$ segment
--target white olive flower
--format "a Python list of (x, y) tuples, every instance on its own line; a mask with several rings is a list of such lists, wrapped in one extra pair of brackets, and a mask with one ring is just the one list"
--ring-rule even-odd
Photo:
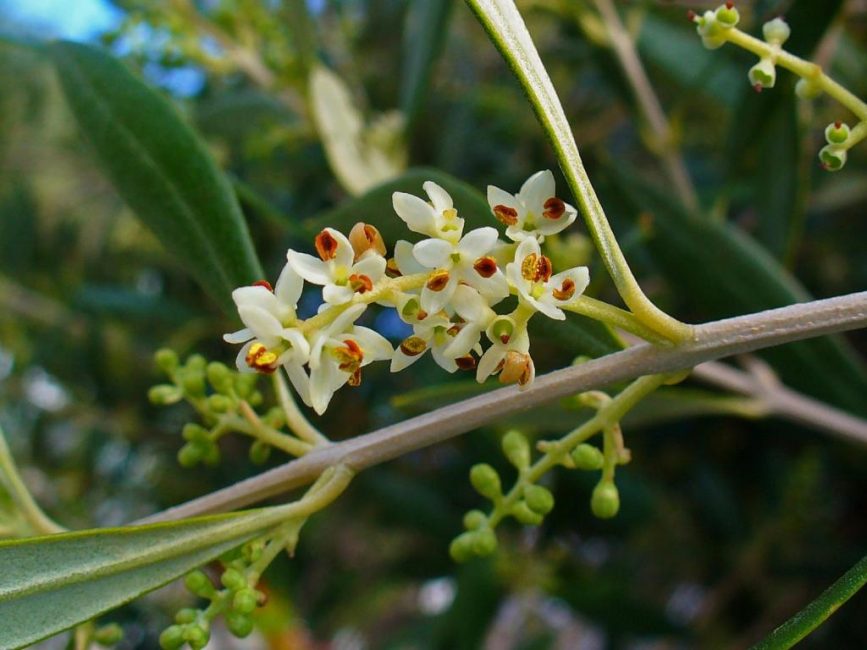
[(299, 364), (290, 364), (286, 366), (289, 377), (304, 402), (319, 414), (324, 413), (335, 392), (346, 383), (356, 387), (361, 381), (361, 368), (374, 361), (390, 359), (393, 353), (392, 347), (384, 337), (369, 328), (352, 325), (365, 309), (365, 305), (353, 305), (336, 317), (332, 323), (311, 334), (309, 361), (310, 375), (306, 374)]
[(350, 301), (355, 293), (364, 293), (371, 290), (384, 274), (386, 265), (386, 260), (373, 249), (367, 251), (354, 263), (355, 252), (349, 240), (339, 232), (331, 228), (325, 228), (315, 237), (315, 247), (320, 259), (310, 255), (291, 250), (287, 254), (288, 262), (296, 272), (307, 281), (319, 285), (323, 285), (323, 298), (326, 303), (337, 305)]
[(434, 313), (440, 310), (450, 302), (459, 283), (463, 282), (474, 288), (493, 305), (509, 295), (508, 284), (495, 259), (487, 254), (497, 245), (498, 237), (497, 230), (488, 226), (471, 231), (455, 242), (438, 239), (429, 239), (416, 243), (413, 247), (413, 256), (423, 267), (434, 270), (421, 292), (421, 307), (430, 313)]
[(423, 184), (423, 188), (430, 198), (430, 202), (426, 202), (420, 198), (407, 193), (397, 192), (393, 193), (393, 207), (398, 216), (406, 223), (410, 230), (430, 237), (443, 239), (454, 242), (460, 239), (464, 225), (464, 220), (458, 217), (451, 196), (441, 187), (432, 181), (428, 181)]
[(309, 351), (309, 346), (304, 336), (294, 327), (298, 322), (296, 308), (303, 286), (303, 279), (286, 263), (274, 288), (266, 281), (260, 281), (251, 286), (234, 289), (232, 296), (245, 329), (223, 335), (224, 341), (231, 343), (245, 343), (237, 355), (236, 364), (241, 372), (257, 371), (271, 373), (282, 364), (290, 362), (305, 364)]
[(507, 226), (506, 236), (514, 241), (519, 241), (528, 237), (544, 241), (545, 236), (558, 233), (575, 221), (577, 214), (576, 209), (555, 196), (555, 182), (551, 170), (544, 170), (533, 174), (522, 186), (516, 196), (494, 186), (488, 186), (487, 193), (488, 202), (495, 217)]
[(589, 272), (587, 267), (576, 267), (552, 276), (552, 266), (550, 260), (541, 253), (539, 243), (534, 239), (524, 239), (515, 251), (515, 261), (506, 266), (506, 277), (518, 292), (520, 301), (553, 319), (564, 320), (566, 316), (559, 307), (583, 293), (589, 283)]
[(487, 328), (486, 335), (492, 343), (479, 360), (477, 368), (476, 379), (481, 384), (490, 375), (499, 374), (500, 383), (517, 383), (521, 389), (527, 386), (535, 379), (535, 367), (529, 352), (530, 343), (526, 325), (519, 327), (510, 316), (498, 316)]

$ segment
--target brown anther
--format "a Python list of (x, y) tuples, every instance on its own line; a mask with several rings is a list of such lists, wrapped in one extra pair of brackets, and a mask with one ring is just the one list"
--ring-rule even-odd
[(536, 267), (537, 273), (537, 281), (546, 282), (549, 280), (553, 272), (552, 264), (549, 258), (543, 255), (542, 255), (539, 260)]
[(256, 342), (251, 345), (245, 357), (245, 361), (248, 366), (264, 374), (271, 374), (277, 369), (277, 355), (273, 352), (269, 351), (263, 344)]
[(454, 324), (445, 331), (450, 336), (454, 337), (458, 335), (462, 328), (462, 324)]
[(476, 368), (477, 364), (477, 359), (472, 354), (468, 354), (461, 357), (456, 358), (455, 361), (459, 369), (464, 370), (472, 370)]
[(561, 218), (565, 212), (565, 203), (560, 199), (556, 197), (550, 197), (543, 204), (544, 209), (543, 213), (543, 217), (553, 220)]
[(530, 382), (534, 375), (534, 368), (532, 359), (529, 354), (518, 352), (510, 349), (506, 354), (499, 377), (501, 383), (517, 383), (523, 386)]
[(444, 269), (433, 272), (425, 285), (429, 289), (436, 292), (441, 291), (445, 288), (449, 280), (449, 272)]
[(725, 5), (726, 9), (727, 9), (731, 10), (734, 6), (734, 2), (726, 2)]
[(401, 277), (401, 273), (393, 257), (386, 261), (385, 276), (392, 278)]
[(483, 256), (476, 260), (473, 267), (476, 272), (483, 278), (490, 278), (495, 274), (498, 268), (496, 261), (491, 256)]
[(691, 22), (695, 22), (697, 15), (694, 10), (688, 10), (687, 13), (687, 19)]
[(354, 292), (362, 294), (372, 290), (373, 286), (373, 282), (369, 276), (362, 274), (351, 274), (348, 279), (350, 286)]
[(511, 336), (508, 334), (502, 334), (498, 337), (503, 345), (507, 344), (510, 340)]
[(758, 83), (753, 86), (753, 88), (756, 93), (761, 93), (763, 89), (763, 86), (760, 84)]
[(362, 380), (361, 372), (361, 368), (356, 368), (349, 377), (348, 381), (348, 385), (352, 387), (356, 387), (360, 385)]
[(840, 129), (842, 126), (842, 122), (838, 120), (839, 121), (835, 121), (834, 125), (836, 129)]
[(419, 309), (416, 313), (416, 318), (418, 321), (422, 321), (428, 317), (428, 313), (425, 311), (421, 309)]
[(264, 280), (259, 280), (253, 283), (251, 286), (260, 286), (265, 288), (269, 291), (273, 293), (273, 291), (274, 291), (272, 286), (268, 281), (263, 279)]
[(348, 238), (355, 254), (355, 260), (357, 260), (368, 251), (372, 250), (379, 255), (384, 256), (386, 252), (385, 244), (377, 228), (369, 224), (359, 222), (354, 225), (349, 234)]
[(560, 288), (556, 288), (552, 292), (553, 297), (558, 300), (565, 301), (570, 299), (575, 293), (576, 286), (573, 280), (569, 278), (565, 278), (562, 283)]
[(337, 240), (326, 230), (322, 230), (316, 237), (314, 241), (316, 250), (318, 254), (323, 261), (328, 261), (334, 259), (336, 256), (338, 245)]
[(406, 355), (412, 357), (417, 356), (425, 351), (427, 347), (426, 341), (417, 336), (411, 336), (401, 342), (399, 349)]
[(518, 220), (518, 213), (516, 209), (503, 205), (497, 205), (493, 207), (493, 213), (498, 220), (508, 226), (515, 225)]
[(551, 277), (553, 270), (550, 259), (543, 255), (538, 255), (535, 253), (531, 253), (524, 258), (521, 264), (521, 273), (523, 278), (530, 282), (547, 282)]
[(344, 340), (344, 345), (334, 349), (334, 354), (339, 363), (339, 369), (350, 373), (354, 373), (359, 370), (363, 359), (363, 351), (355, 340), (351, 339)]

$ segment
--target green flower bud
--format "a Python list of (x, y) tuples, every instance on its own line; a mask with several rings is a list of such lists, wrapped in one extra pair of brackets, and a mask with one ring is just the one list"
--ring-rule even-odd
[(156, 365), (162, 370), (168, 374), (172, 373), (179, 366), (179, 360), (177, 354), (172, 349), (166, 348), (162, 348), (155, 353), (154, 358)]
[(194, 622), (197, 618), (198, 613), (197, 610), (190, 608), (183, 608), (176, 613), (175, 618), (175, 622), (179, 624), (189, 624)]
[(195, 423), (186, 423), (182, 430), (182, 437), (189, 442), (205, 442), (209, 441), (209, 431), (200, 425)]
[(497, 499), (501, 497), (501, 481), (495, 469), (489, 465), (483, 463), (472, 466), (470, 473), (470, 481), (473, 486), (481, 495), (493, 500)]
[(247, 400), (251, 406), (258, 406), (262, 404), (264, 400), (262, 393), (259, 391), (252, 391)]
[(201, 371), (191, 370), (187, 367), (178, 371), (177, 375), (180, 385), (186, 394), (196, 397), (202, 397), (205, 393), (205, 387), (204, 375)]
[(234, 377), (235, 391), (240, 397), (246, 399), (253, 390), (258, 379), (258, 375), (254, 373), (237, 373)]
[(829, 144), (822, 148), (819, 153), (819, 158), (824, 169), (828, 171), (839, 171), (845, 164), (847, 160), (847, 151), (838, 147), (839, 146)]
[(791, 31), (787, 23), (782, 18), (778, 17), (763, 24), (763, 35), (766, 42), (773, 45), (781, 45), (789, 38)]
[(820, 85), (808, 79), (802, 78), (796, 83), (795, 90), (797, 96), (803, 99), (813, 99), (821, 95), (823, 91)]
[(210, 467), (216, 466), (220, 461), (221, 455), (218, 447), (214, 442), (209, 442), (205, 448), (202, 460), (204, 464)]
[(497, 539), (494, 531), (489, 528), (482, 528), (471, 533), (472, 537), (472, 550), (475, 555), (482, 557), (490, 555), (496, 551), (497, 545)]
[(207, 362), (205, 358), (201, 355), (197, 354), (193, 354), (188, 357), (186, 361), (185, 368), (199, 372), (204, 372), (206, 368)]
[(233, 597), (232, 606), (234, 610), (243, 614), (250, 614), (258, 607), (258, 598), (256, 592), (248, 586), (237, 591)]
[(612, 481), (601, 480), (594, 488), (591, 499), (591, 510), (596, 517), (604, 519), (612, 518), (618, 513), (620, 505), (619, 494), (617, 487)]
[(529, 466), (530, 460), (530, 448), (527, 439), (523, 434), (516, 430), (511, 430), (505, 434), (502, 440), (502, 445), (503, 453), (512, 464), (519, 470), (524, 469)]
[(828, 125), (825, 130), (826, 141), (830, 144), (840, 145), (844, 144), (849, 137), (850, 133), (849, 126), (842, 122), (838, 121)]
[(164, 650), (177, 650), (184, 644), (184, 628), (179, 625), (172, 625), (164, 630), (160, 635), (159, 640), (160, 647)]
[(543, 516), (530, 508), (525, 501), (520, 501), (513, 506), (510, 514), (520, 523), (526, 525), (537, 525), (541, 524), (543, 520)]
[(183, 396), (182, 392), (177, 386), (169, 384), (160, 384), (149, 389), (148, 394), (148, 398), (151, 403), (155, 405), (169, 405), (177, 402), (181, 400)]
[(224, 413), (228, 411), (232, 408), (233, 403), (231, 399), (225, 395), (219, 394), (213, 394), (208, 397), (207, 404), (211, 411), (215, 413)]
[(281, 429), (286, 423), (285, 415), (283, 411), (280, 407), (272, 407), (262, 418), (263, 422), (274, 429)]
[(250, 616), (234, 611), (230, 611), (225, 614), (226, 623), (230, 632), (235, 636), (239, 638), (244, 638), (250, 635), (255, 627), (253, 621)]
[(748, 77), (751, 85), (759, 92), (765, 88), (774, 88), (776, 77), (775, 67), (771, 59), (763, 58), (749, 70)]
[(243, 559), (249, 564), (257, 561), (261, 556), (265, 545), (263, 540), (259, 539), (247, 543), (242, 547), (241, 552)]
[(715, 17), (717, 21), (722, 28), (728, 29), (736, 26), (740, 18), (739, 13), (732, 2), (728, 2), (715, 9)]
[(571, 456), (576, 468), (583, 470), (597, 470), (601, 469), (604, 463), (604, 457), (601, 451), (592, 445), (584, 443), (579, 445), (571, 452)]
[(546, 515), (554, 508), (554, 499), (553, 495), (547, 488), (537, 485), (527, 485), (524, 489), (524, 499), (528, 507), (533, 511), (541, 515)]
[(93, 640), (100, 645), (107, 646), (115, 645), (121, 641), (123, 637), (123, 629), (116, 623), (112, 623), (101, 627), (96, 630), (93, 637)]
[(189, 468), (195, 467), (202, 459), (206, 450), (200, 443), (196, 442), (186, 443), (178, 452), (177, 457), (178, 462), (182, 467)]
[(255, 464), (260, 465), (265, 463), (269, 457), (271, 452), (271, 446), (264, 442), (257, 439), (251, 446), (249, 450), (249, 459)]
[(464, 525), (467, 530), (474, 530), (487, 525), (487, 516), (480, 510), (471, 510), (464, 515), (463, 522)]
[(183, 634), (184, 641), (186, 641), (193, 650), (200, 650), (206, 646), (210, 638), (210, 634), (209, 630), (199, 625), (186, 625)]
[(247, 582), (245, 577), (241, 572), (234, 568), (227, 568), (221, 576), (221, 583), (228, 589), (232, 591), (238, 591), (247, 587)]
[(232, 373), (226, 365), (219, 362), (212, 362), (207, 365), (206, 374), (207, 378), (212, 387), (219, 393), (224, 394), (231, 392), (232, 388)]
[(186, 575), (184, 580), (187, 588), (193, 593), (203, 598), (212, 598), (215, 593), (214, 587), (209, 578), (201, 570), (196, 570)]
[(455, 562), (462, 563), (470, 559), (474, 553), (474, 542), (473, 533), (467, 532), (461, 534), (452, 541), (449, 548), (449, 552), (452, 558)]

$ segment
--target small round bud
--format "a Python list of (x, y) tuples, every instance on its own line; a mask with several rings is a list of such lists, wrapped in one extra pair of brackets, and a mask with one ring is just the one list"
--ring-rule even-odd
[(473, 533), (467, 532), (460, 535), (452, 541), (449, 548), (449, 552), (452, 558), (456, 562), (463, 563), (470, 559), (474, 553), (473, 549), (474, 543)]
[(384, 256), (386, 253), (386, 247), (382, 237), (378, 230), (374, 226), (361, 222), (357, 222), (350, 231), (348, 238), (355, 254), (356, 261), (369, 251), (373, 251), (373, 254)]
[(254, 628), (254, 624), (252, 618), (248, 615), (235, 611), (230, 611), (225, 614), (226, 623), (230, 632), (235, 636), (239, 638), (244, 638), (250, 635)]
[(184, 445), (177, 453), (177, 460), (182, 467), (189, 468), (195, 467), (203, 458), (206, 449), (199, 443), (193, 443), (192, 442)]
[(776, 71), (773, 62), (769, 59), (763, 58), (749, 70), (748, 77), (751, 85), (759, 92), (765, 88), (774, 88), (776, 77)]
[(208, 407), (215, 413), (224, 413), (230, 410), (232, 406), (232, 400), (227, 396), (220, 394), (213, 394), (208, 397), (207, 402)]
[(819, 151), (819, 158), (824, 169), (828, 171), (839, 171), (845, 164), (847, 160), (847, 151), (835, 145), (827, 145)]
[(177, 375), (181, 386), (185, 393), (191, 396), (198, 397), (203, 397), (205, 393), (205, 389), (204, 372), (193, 369), (186, 368), (178, 371)]
[(235, 392), (242, 398), (247, 398), (253, 390), (258, 379), (258, 375), (254, 373), (239, 373), (234, 376)]
[(211, 598), (215, 592), (214, 586), (205, 574), (199, 570), (195, 570), (185, 576), (184, 582), (187, 588), (193, 593), (203, 598)]
[(209, 439), (209, 431), (200, 425), (195, 423), (186, 423), (182, 430), (182, 437), (189, 442), (199, 441), (200, 442), (207, 442)]
[(156, 365), (162, 370), (168, 374), (172, 373), (179, 366), (179, 360), (177, 355), (172, 349), (166, 348), (162, 348), (155, 353), (154, 358)]
[(206, 368), (207, 362), (203, 356), (199, 354), (193, 354), (188, 357), (186, 361), (185, 368), (199, 372), (204, 372)]
[(246, 563), (252, 563), (257, 561), (261, 556), (264, 549), (264, 540), (258, 539), (247, 543), (242, 547), (241, 552)]
[(537, 525), (541, 524), (543, 520), (543, 516), (530, 508), (525, 501), (520, 501), (513, 506), (510, 514), (520, 523), (526, 525)]
[(481, 495), (493, 500), (501, 497), (501, 481), (495, 469), (489, 465), (483, 463), (472, 466), (470, 473), (470, 481), (473, 486)]
[(820, 85), (808, 79), (802, 78), (796, 83), (795, 90), (797, 96), (803, 99), (813, 99), (821, 95), (823, 91)]
[(206, 465), (210, 467), (217, 465), (220, 461), (221, 455), (218, 447), (214, 442), (210, 442), (205, 446), (202, 461)]
[(739, 13), (732, 2), (728, 2), (716, 9), (715, 14), (716, 19), (720, 26), (726, 29), (736, 26), (740, 18)]
[(228, 589), (232, 591), (238, 591), (247, 587), (247, 581), (243, 574), (235, 568), (227, 568), (221, 576), (221, 583)]
[(503, 453), (511, 463), (518, 469), (524, 469), (529, 466), (530, 460), (530, 448), (526, 437), (520, 432), (516, 430), (511, 430), (505, 434), (502, 440), (502, 445)]
[(176, 650), (182, 646), (184, 642), (184, 629), (179, 625), (172, 625), (167, 628), (160, 634), (159, 641), (160, 647), (164, 650)]
[(189, 645), (192, 650), (199, 650), (205, 647), (210, 639), (210, 634), (209, 630), (199, 625), (187, 625), (184, 629), (183, 638)]
[(247, 400), (251, 406), (258, 406), (262, 404), (264, 400), (263, 394), (260, 391), (256, 390), (251, 392), (247, 399)]
[(232, 388), (232, 373), (225, 364), (218, 362), (212, 362), (207, 365), (206, 375), (209, 382), (216, 391), (223, 394), (230, 392)]
[(190, 608), (183, 608), (176, 613), (175, 618), (176, 623), (181, 624), (188, 624), (192, 623), (196, 620), (197, 616), (197, 610)]
[(464, 525), (467, 530), (474, 530), (486, 525), (487, 525), (487, 516), (480, 510), (471, 510), (464, 515), (463, 522)]
[(121, 641), (123, 637), (123, 629), (116, 623), (112, 623), (99, 628), (94, 632), (93, 640), (100, 645), (107, 646), (115, 645)]
[(619, 493), (615, 484), (611, 481), (607, 481), (603, 480), (598, 483), (593, 491), (591, 499), (591, 510), (596, 517), (604, 519), (612, 518), (618, 513), (620, 505)]
[(825, 135), (826, 141), (830, 144), (840, 145), (844, 144), (849, 137), (850, 133), (850, 130), (847, 124), (837, 121), (828, 125), (825, 130)]
[(234, 595), (232, 603), (232, 608), (237, 611), (243, 614), (250, 614), (258, 607), (258, 597), (254, 589), (247, 587), (239, 590)]
[(252, 462), (257, 465), (264, 464), (269, 458), (271, 451), (271, 446), (264, 442), (257, 439), (251, 446), (249, 450), (249, 457)]
[(546, 515), (554, 508), (554, 499), (553, 494), (547, 488), (537, 485), (527, 485), (524, 489), (524, 499), (531, 510), (541, 515)]
[(763, 26), (763, 35), (766, 42), (773, 45), (781, 45), (789, 38), (791, 31), (787, 23), (782, 18), (778, 17), (770, 21), (766, 22)]
[(576, 468), (583, 470), (597, 470), (601, 469), (604, 463), (604, 457), (601, 451), (592, 445), (584, 443), (579, 445), (571, 452), (571, 456)]
[(494, 531), (489, 528), (482, 528), (471, 533), (472, 537), (472, 550), (475, 555), (482, 557), (490, 555), (495, 552), (497, 545), (497, 539)]
[(274, 429), (280, 429), (286, 424), (286, 420), (284, 412), (280, 407), (272, 407), (262, 418), (263, 422)]
[(149, 389), (148, 394), (148, 398), (151, 403), (155, 405), (169, 405), (177, 402), (181, 400), (183, 396), (182, 392), (177, 386), (169, 384), (160, 384)]

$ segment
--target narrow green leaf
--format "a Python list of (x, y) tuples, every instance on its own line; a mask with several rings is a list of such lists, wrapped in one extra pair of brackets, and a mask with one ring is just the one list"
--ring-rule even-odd
[(1, 624), (0, 649), (21, 648), (88, 620), (173, 580), (252, 538), (258, 533), (278, 523), (284, 515), (278, 507), (153, 525), (76, 532), (0, 543), (0, 618)]
[(233, 311), (230, 293), (235, 287), (250, 283), (263, 276), (242, 214), (230, 186), (205, 147), (168, 101), (135, 76), (121, 63), (97, 48), (70, 42), (56, 42), (49, 49), (68, 102), (81, 128), (92, 144), (102, 166), (123, 199), (212, 296), (228, 311)]
[(404, 33), (404, 61), (401, 90), (401, 108), (407, 120), (407, 129), (411, 128), (422, 107), (425, 94), (429, 85), (435, 63), (443, 45), (448, 29), (448, 23), (454, 0), (427, 0), (426, 2), (410, 3), (407, 9), (406, 26)]

